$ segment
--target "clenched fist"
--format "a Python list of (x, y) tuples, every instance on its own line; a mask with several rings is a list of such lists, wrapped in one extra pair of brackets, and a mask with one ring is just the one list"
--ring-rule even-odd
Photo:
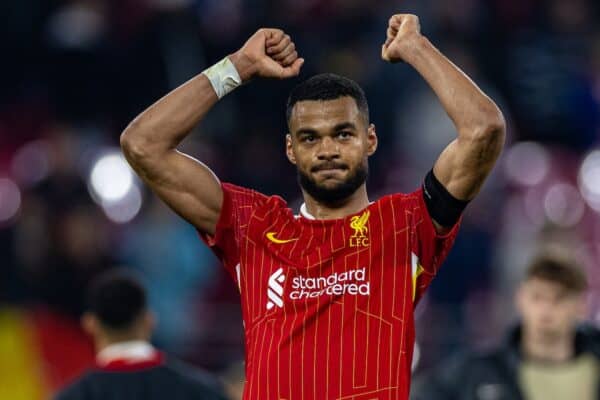
[(383, 60), (394, 63), (406, 60), (404, 58), (411, 46), (415, 44), (422, 36), (420, 32), (420, 24), (417, 16), (409, 14), (396, 14), (390, 18), (388, 27), (386, 40), (382, 47), (381, 55)]
[(299, 58), (295, 46), (290, 37), (283, 30), (276, 29), (262, 28), (250, 37), (240, 50), (230, 56), (230, 58), (244, 82), (255, 77), (274, 78), (283, 79), (293, 77), (298, 75), (304, 62), (304, 58)]

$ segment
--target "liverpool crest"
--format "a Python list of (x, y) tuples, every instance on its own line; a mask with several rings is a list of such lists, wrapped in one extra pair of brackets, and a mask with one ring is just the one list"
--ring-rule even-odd
[(367, 223), (370, 216), (370, 212), (368, 209), (359, 216), (352, 216), (350, 223), (350, 227), (354, 230), (354, 234), (350, 237), (349, 242), (350, 247), (365, 247), (369, 246), (369, 237), (367, 236), (368, 230)]

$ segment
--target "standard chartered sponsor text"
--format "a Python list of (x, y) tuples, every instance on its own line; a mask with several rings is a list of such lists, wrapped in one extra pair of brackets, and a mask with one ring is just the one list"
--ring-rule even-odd
[(311, 277), (297, 276), (293, 277), (291, 285), (292, 289), (288, 297), (293, 300), (298, 300), (310, 298), (315, 298), (324, 295), (338, 296), (346, 294), (368, 296), (370, 293), (370, 282), (366, 281), (366, 267), (358, 269), (351, 270), (340, 273), (335, 272), (331, 275), (318, 277)]

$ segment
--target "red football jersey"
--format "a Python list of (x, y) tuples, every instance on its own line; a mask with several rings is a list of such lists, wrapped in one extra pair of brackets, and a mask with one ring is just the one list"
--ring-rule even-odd
[(445, 236), (437, 236), (420, 190), (409, 194), (396, 194), (383, 197), (358, 213), (336, 220), (315, 220), (303, 210), (297, 217), (279, 196), (266, 196), (255, 191), (223, 183), (223, 206), (214, 237), (203, 236), (236, 281), (241, 294), (246, 346), (246, 371), (245, 400), (378, 399), (408, 399), (414, 338), (414, 306), (431, 281), (454, 241), (458, 227)]

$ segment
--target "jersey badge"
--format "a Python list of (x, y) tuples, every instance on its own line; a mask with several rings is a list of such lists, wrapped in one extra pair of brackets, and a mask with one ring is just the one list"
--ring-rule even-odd
[(368, 230), (367, 223), (370, 216), (370, 212), (371, 211), (367, 210), (359, 216), (352, 216), (350, 223), (350, 227), (354, 230), (354, 234), (350, 237), (349, 242), (350, 247), (365, 247), (369, 246), (369, 237), (367, 236)]

